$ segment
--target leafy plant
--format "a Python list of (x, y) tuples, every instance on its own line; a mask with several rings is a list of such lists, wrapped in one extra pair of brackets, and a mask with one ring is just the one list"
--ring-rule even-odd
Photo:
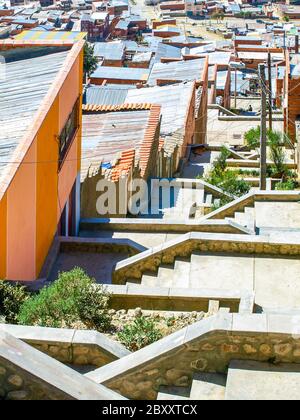
[[(209, 183), (218, 187), (222, 189), (233, 197), (234, 196), (241, 196), (249, 192), (250, 188), (250, 184), (245, 181), (239, 177), (237, 171), (227, 169), (227, 164), (226, 162), (230, 155), (230, 151), (226, 148), (222, 146), (220, 154), (213, 164), (213, 168), (205, 179)], [(224, 205), (230, 202), (230, 198), (224, 198), (220, 200), (220, 205)]]
[(19, 323), (25, 325), (35, 325), (53, 327), (70, 327), (79, 322), (83, 323), (89, 328), (94, 328), (102, 332), (110, 326), (110, 317), (108, 314), (108, 307), (110, 296), (102, 286), (96, 285), (95, 280), (90, 278), (81, 268), (75, 268), (69, 272), (64, 272), (59, 274), (59, 278), (51, 285), (42, 289), (38, 294), (25, 301), (22, 306), (18, 317)]
[(161, 332), (159, 331), (154, 322), (154, 321), (143, 316), (140, 316), (134, 320), (131, 324), (124, 326), (122, 331), (118, 333), (118, 338), (122, 344), (124, 344), (129, 350), (136, 351), (150, 344), (159, 340), (162, 336)]
[(29, 297), (29, 293), (26, 291), (25, 287), (19, 284), (12, 284), (6, 281), (0, 281), (0, 315), (3, 316), (6, 322), (14, 324), (17, 323), (17, 318), (21, 307), (24, 303)]
[(86, 42), (84, 46), (84, 72), (87, 77), (88, 77), (97, 69), (98, 63), (97, 57), (94, 54), (94, 47), (93, 45)]
[(255, 148), (259, 147), (260, 143), (260, 133), (261, 131), (259, 125), (257, 128), (253, 128), (248, 131), (244, 134), (244, 138), (247, 146), (251, 149), (255, 149)]
[(278, 190), (295, 190), (293, 189), (297, 188), (298, 184), (297, 182), (291, 179), (288, 180), (284, 182), (280, 182), (276, 184), (275, 189)]

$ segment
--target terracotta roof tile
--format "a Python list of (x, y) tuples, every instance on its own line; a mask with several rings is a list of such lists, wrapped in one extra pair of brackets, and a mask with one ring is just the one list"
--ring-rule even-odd
[(82, 107), (83, 111), (88, 112), (112, 112), (136, 110), (150, 110), (152, 106), (152, 104), (148, 103), (137, 104), (131, 103), (133, 104), (125, 104), (127, 103), (120, 105), (99, 105), (87, 104)]

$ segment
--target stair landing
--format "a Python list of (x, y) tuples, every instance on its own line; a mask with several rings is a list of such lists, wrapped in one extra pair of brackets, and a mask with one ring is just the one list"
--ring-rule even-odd
[(265, 363), (250, 361), (232, 361), (229, 367), (225, 397), (226, 400), (300, 400), (300, 366), (296, 364), (280, 364), (276, 365)]

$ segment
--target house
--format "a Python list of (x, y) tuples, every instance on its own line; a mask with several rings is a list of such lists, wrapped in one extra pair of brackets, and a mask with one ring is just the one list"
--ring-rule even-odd
[(149, 73), (149, 69), (139, 68), (113, 67), (101, 66), (100, 64), (95, 71), (91, 74), (90, 79), (91, 83), (97, 85), (102, 85), (105, 81), (106, 83), (121, 84), (129, 84), (134, 85), (139, 84), (143, 84), (147, 83)]
[(87, 32), (88, 36), (88, 40), (92, 42), (98, 41), (105, 40), (109, 33), (109, 25), (110, 27), (109, 14), (106, 12), (95, 12), (90, 15), (84, 14), (81, 18), (81, 32)]
[(203, 16), (205, 15), (206, 7), (206, 2), (203, 0), (185, 0), (185, 10), (187, 15), (190, 16)]
[[(286, 65), (284, 77), (283, 101), (284, 115), (284, 128), (286, 133), (291, 139), (294, 142), (298, 141), (298, 127), (297, 127), (300, 115), (300, 85), (299, 81), (300, 77), (300, 54), (290, 54), (286, 53)], [(298, 162), (300, 156), (299, 149), (298, 145)]]
[(153, 66), (149, 76), (148, 83), (151, 86), (157, 85), (161, 85), (179, 82), (190, 81), (196, 81), (198, 87), (201, 83), (202, 77), (208, 66), (208, 58), (199, 59), (184, 61), (177, 61), (166, 63), (162, 63), (156, 62)]
[(114, 42), (98, 42), (94, 43), (94, 54), (97, 58), (99, 62), (101, 61), (103, 66), (118, 67), (122, 67), (125, 54), (125, 48), (124, 44), (119, 41)]
[(156, 103), (161, 106), (161, 121), (160, 136), (163, 141), (162, 147), (163, 151), (160, 157), (162, 161), (160, 166), (159, 177), (172, 177), (179, 167), (180, 160), (186, 157), (188, 147), (193, 144), (198, 143), (204, 143), (205, 139), (205, 131), (206, 123), (204, 119), (206, 114), (203, 110), (207, 108), (207, 97), (202, 93), (202, 89), (196, 89), (196, 82), (189, 82), (162, 86), (149, 87), (128, 90), (127, 96), (124, 102), (131, 104)]
[(137, 178), (145, 180), (157, 176), (158, 155), (159, 149), (160, 106), (149, 104), (125, 104), (109, 107), (88, 105), (84, 106), (83, 125), (82, 159), (81, 180), (82, 184), (81, 191), (81, 217), (115, 217), (126, 216), (130, 198), (130, 194), (116, 194), (116, 207), (107, 209), (108, 213), (102, 214), (97, 203), (103, 192), (97, 186), (100, 181), (104, 181), (105, 185), (109, 185), (118, 191), (123, 190), (133, 190), (130, 186), (132, 181)]
[(7, 40), (0, 43), (1, 55), (6, 59), (6, 78), (0, 83), (0, 123), (3, 128), (0, 134), (0, 278), (13, 280), (32, 281), (38, 278), (52, 243), (56, 235), (67, 235), (76, 233), (79, 221), (79, 184), (81, 137), (81, 117), (83, 41), (70, 44), (59, 41), (50, 42), (40, 41)]

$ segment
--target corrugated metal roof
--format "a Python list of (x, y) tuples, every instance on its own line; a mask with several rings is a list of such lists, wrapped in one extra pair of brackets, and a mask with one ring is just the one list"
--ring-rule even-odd
[(107, 79), (122, 80), (132, 80), (147, 81), (149, 73), (148, 69), (135, 68), (115, 67), (103, 66), (99, 66), (96, 70), (91, 76), (91, 78)]
[(156, 79), (168, 80), (189, 81), (193, 81), (201, 79), (202, 72), (205, 63), (205, 59), (196, 59), (194, 60), (182, 61), (166, 63), (156, 63), (154, 64), (148, 80), (148, 85), (156, 85)]
[(0, 175), (7, 163), (12, 157), (14, 151), (32, 122), (35, 114), (54, 80), (58, 72), (62, 67), (68, 53), (67, 51), (39, 57), (6, 63), (6, 79), (0, 82), (0, 124), (1, 128), (0, 133)]
[(86, 104), (105, 105), (118, 105), (123, 104), (127, 95), (128, 89), (121, 87), (122, 88), (117, 87), (97, 86), (87, 86), (84, 97)]
[(152, 56), (152, 52), (151, 51), (149, 52), (138, 52), (133, 56), (132, 61), (133, 62), (149, 62), (151, 60)]
[(155, 62), (160, 62), (161, 60), (161, 58), (181, 58), (181, 50), (180, 48), (165, 44), (165, 43), (160, 42), (157, 47), (155, 57)]
[(161, 113), (162, 117), (161, 128), (161, 134), (167, 135), (172, 133), (178, 129), (183, 127), (187, 113), (190, 100), (193, 89), (193, 82), (184, 83), (173, 85), (157, 87), (141, 88), (142, 89), (129, 90), (125, 102), (128, 103), (145, 103), (149, 102), (161, 105)]
[(120, 60), (123, 58), (125, 46), (120, 42), (96, 42), (94, 45), (94, 55), (98, 57), (101, 57), (107, 60)]
[(143, 110), (139, 111), (134, 111), (112, 112), (101, 114), (89, 114), (83, 115), (82, 126), (82, 155), (81, 178), (83, 181), (87, 174), (90, 165), (98, 166), (102, 163), (114, 162), (119, 156), (122, 151), (133, 149), (138, 150), (143, 141), (149, 118), (150, 110)]
[(228, 71), (226, 70), (224, 71), (218, 71), (217, 73), (216, 88), (219, 90), (224, 90), (226, 85), (226, 83), (228, 76)]

